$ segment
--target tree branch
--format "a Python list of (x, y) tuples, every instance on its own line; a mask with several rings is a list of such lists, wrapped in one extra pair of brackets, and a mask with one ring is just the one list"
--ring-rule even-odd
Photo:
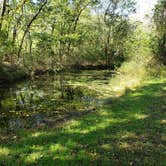
[(26, 35), (30, 29), (31, 25), (34, 21), (35, 19), (36, 21), (36, 19), (42, 10), (45, 5), (47, 4), (47, 0), (45, 0), (45, 1), (40, 7), (36, 13), (27, 25), (23, 35), (21, 41), (18, 52), (18, 58), (19, 60), (20, 56), (23, 44), (24, 40)]

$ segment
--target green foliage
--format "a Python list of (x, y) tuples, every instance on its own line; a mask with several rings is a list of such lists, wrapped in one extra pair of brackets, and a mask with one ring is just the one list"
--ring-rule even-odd
[(10, 61), (12, 57), (10, 57), (16, 53), (16, 48), (12, 41), (13, 40), (8, 39), (8, 35), (6, 31), (1, 31), (0, 40), (0, 58), (2, 62), (4, 59), (7, 59), (7, 61)]
[(166, 64), (166, 1), (164, 0), (160, 0), (159, 2), (158, 0), (158, 3), (155, 7), (153, 19), (155, 24), (155, 34), (153, 38), (154, 42), (152, 43), (153, 51), (158, 58), (159, 59), (161, 60), (163, 64)]
[[(129, 15), (135, 12), (135, 3), (133, 0), (117, 1), (92, 1), (88, 0), (82, 1), (71, 1), (67, 0), (63, 1), (28, 1), (22, 0), (18, 2), (14, 0), (12, 0), (1, 6), (5, 8), (1, 21), (0, 48), (0, 55), (1, 61), (6, 61), (10, 63), (19, 65), (29, 72), (32, 72), (39, 69), (41, 70), (46, 69), (58, 70), (74, 64), (87, 65), (107, 65), (108, 68), (117, 68), (129, 57), (134, 56), (134, 49), (138, 50), (137, 44), (140, 44), (138, 38), (135, 33), (139, 36), (138, 27), (138, 23), (129, 21)], [(165, 33), (165, 1), (161, 0), (155, 7), (153, 20), (156, 26), (154, 34), (151, 41), (151, 45), (156, 56), (165, 63)], [(149, 42), (149, 37), (143, 39)], [(45, 7), (41, 8), (44, 3)], [(149, 48), (148, 43), (146, 48)]]
[[(77, 63), (84, 65), (89, 64), (94, 65), (101, 64), (105, 65), (108, 58), (111, 66), (119, 66), (124, 60), (127, 55), (126, 41), (130, 38), (128, 34), (131, 34), (132, 29), (127, 16), (134, 11), (134, 2), (129, 0), (123, 1), (119, 1), (115, 9), (113, 8), (114, 4), (106, 11), (104, 4), (101, 10), (98, 9), (98, 5), (105, 2), (95, 0), (93, 1), (89, 0), (81, 1), (71, 1), (67, 0), (63, 1), (28, 1), (22, 0), (18, 2), (13, 0), (5, 4), (5, 9), (2, 21), (0, 41), (1, 53), (1, 59), (14, 64), (18, 64), (25, 67), (29, 71), (45, 68), (49, 69), (64, 68), (68, 65), (72, 65)], [(112, 41), (107, 43), (107, 38), (109, 35)], [(107, 19), (104, 21), (104, 15), (105, 9)], [(98, 13), (93, 14), (94, 9), (98, 11)], [(106, 46), (108, 49), (107, 54), (105, 51)], [(6, 59), (7, 55), (11, 58)], [(114, 15), (110, 14), (115, 11)], [(112, 24), (108, 23), (112, 20)], [(109, 32), (110, 26), (112, 30)]]
[(104, 101), (104, 106), (101, 107), (99, 111), (88, 114), (80, 117), (72, 115), (72, 119), (65, 119), (65, 123), (61, 124), (54, 121), (54, 125), (47, 127), (41, 126), (26, 130), (22, 129), (12, 132), (1, 130), (1, 134), (0, 139), (1, 143), (0, 148), (0, 164), (9, 166), (26, 165), (67, 165), (102, 165), (130, 165), (131, 163), (137, 165), (165, 165), (165, 155), (163, 152), (165, 148), (165, 111), (166, 98), (164, 97), (165, 93), (165, 78), (161, 79), (153, 79), (147, 82), (144, 82), (136, 91), (129, 91), (121, 97), (107, 97)]
[(128, 1), (123, 1), (119, 0), (121, 1), (109, 1), (107, 6), (105, 10), (104, 18), (104, 22), (106, 26), (105, 30), (106, 32), (105, 39), (104, 51), (105, 49), (106, 63), (109, 68), (113, 66), (118, 68), (125, 59), (125, 54), (126, 54), (125, 50), (128, 49), (125, 44), (126, 44), (126, 41), (130, 38), (129, 34), (132, 33), (132, 29), (133, 30), (129, 20), (129, 14), (133, 14), (131, 13), (135, 12), (135, 3), (134, 1), (126, 0)]
[[(165, 9), (166, 5), (164, 0), (159, 0), (155, 8), (154, 18), (155, 30), (150, 32), (145, 31), (147, 27), (143, 27), (141, 23), (131, 21), (128, 16), (135, 11), (135, 2), (131, 0), (57, 0), (19, 0), (2, 0), (0, 23), (0, 60), (4, 65), (0, 64), (0, 82), (8, 83), (25, 74), (15, 66), (17, 65), (22, 68), (32, 76), (36, 73), (61, 70), (60, 75), (45, 77), (32, 77), (33, 79), (14, 86), (10, 90), (0, 89), (0, 165), (14, 166), (21, 165), (104, 165), (165, 165), (164, 151), (165, 135), (165, 118), (166, 100), (165, 95), (166, 89), (165, 68), (155, 61), (150, 49), (151, 44), (156, 57), (165, 64), (165, 44), (166, 34)], [(75, 65), (105, 66), (109, 69), (117, 69), (113, 71), (100, 71), (82, 72), (78, 74), (64, 73), (62, 69), (67, 69)], [(149, 75), (149, 71), (154, 75), (153, 79)]]

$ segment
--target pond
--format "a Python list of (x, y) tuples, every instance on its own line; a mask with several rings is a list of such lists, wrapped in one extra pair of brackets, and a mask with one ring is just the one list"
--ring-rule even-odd
[(94, 82), (99, 85), (104, 84), (108, 84), (109, 80), (111, 76), (111, 73), (106, 71), (85, 71), (78, 73), (64, 73), (51, 76), (43, 76), (37, 77), (32, 80), (26, 80), (17, 83), (13, 85), (8, 88), (0, 88), (0, 127), (4, 127), (10, 129), (27, 128), (38, 127), (44, 125), (49, 126), (61, 121), (64, 121), (73, 117), (77, 117), (82, 115), (91, 111), (95, 111), (100, 104), (99, 100), (98, 98), (100, 94), (95, 90), (95, 86), (93, 89), (91, 88)]

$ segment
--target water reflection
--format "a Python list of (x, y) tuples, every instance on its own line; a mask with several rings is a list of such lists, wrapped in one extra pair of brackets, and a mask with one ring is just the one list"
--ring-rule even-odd
[[(100, 80), (106, 82), (107, 77), (103, 76), (103, 72), (97, 74), (95, 73), (68, 74), (64, 74), (62, 80), (62, 75), (51, 76), (49, 77), (44, 76), (31, 80), (21, 82), (14, 85), (8, 89), (0, 89), (0, 126), (7, 126), (12, 129), (17, 128), (22, 128), (29, 125), (34, 126), (34, 124), (40, 124), (48, 122), (48, 118), (52, 117), (55, 119), (60, 117), (64, 117), (72, 113), (72, 114), (81, 110), (93, 109), (99, 105), (98, 101), (96, 97), (96, 92), (93, 91), (84, 86), (80, 86), (81, 84), (83, 82), (87, 84), (93, 81), (99, 81), (98, 84), (101, 84)], [(74, 86), (71, 84), (75, 82), (79, 82), (80, 84), (79, 86)]]

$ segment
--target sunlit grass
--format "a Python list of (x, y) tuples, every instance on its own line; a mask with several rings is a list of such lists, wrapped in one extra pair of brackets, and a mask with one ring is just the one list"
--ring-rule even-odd
[(36, 133), (32, 133), (31, 136), (32, 137), (37, 137), (47, 134), (44, 132), (34, 132)]
[(43, 155), (42, 152), (34, 152), (32, 153), (26, 157), (25, 162), (30, 163), (28, 164), (33, 163), (39, 159), (42, 158)]
[(148, 118), (148, 115), (142, 114), (136, 114), (133, 116), (137, 119), (143, 119)]
[(116, 82), (117, 76), (112, 81), (115, 81), (112, 85), (110, 80), (108, 80), (108, 84), (104, 86), (94, 80), (90, 82), (92, 87), (96, 90), (101, 93), (100, 99), (102, 104), (96, 111), (83, 116), (70, 119), (62, 124), (56, 125), (50, 128), (46, 127), (40, 128), (35, 128), (27, 130), (15, 131), (15, 139), (12, 138), (2, 142), (0, 150), (0, 165), (14, 166), (25, 165), (47, 165), (51, 166), (60, 165), (64, 166), (68, 165), (72, 166), (79, 165), (114, 165), (124, 165), (129, 166), (132, 162), (136, 165), (165, 165), (166, 161), (163, 153), (165, 145), (165, 110), (166, 100), (162, 95), (166, 93), (165, 91), (166, 83), (165, 78), (161, 78), (142, 81), (135, 88), (134, 84), (129, 84), (126, 78), (123, 83)]
[(10, 149), (3, 147), (1, 148), (0, 146), (0, 156), (5, 156), (9, 155), (10, 151)]

